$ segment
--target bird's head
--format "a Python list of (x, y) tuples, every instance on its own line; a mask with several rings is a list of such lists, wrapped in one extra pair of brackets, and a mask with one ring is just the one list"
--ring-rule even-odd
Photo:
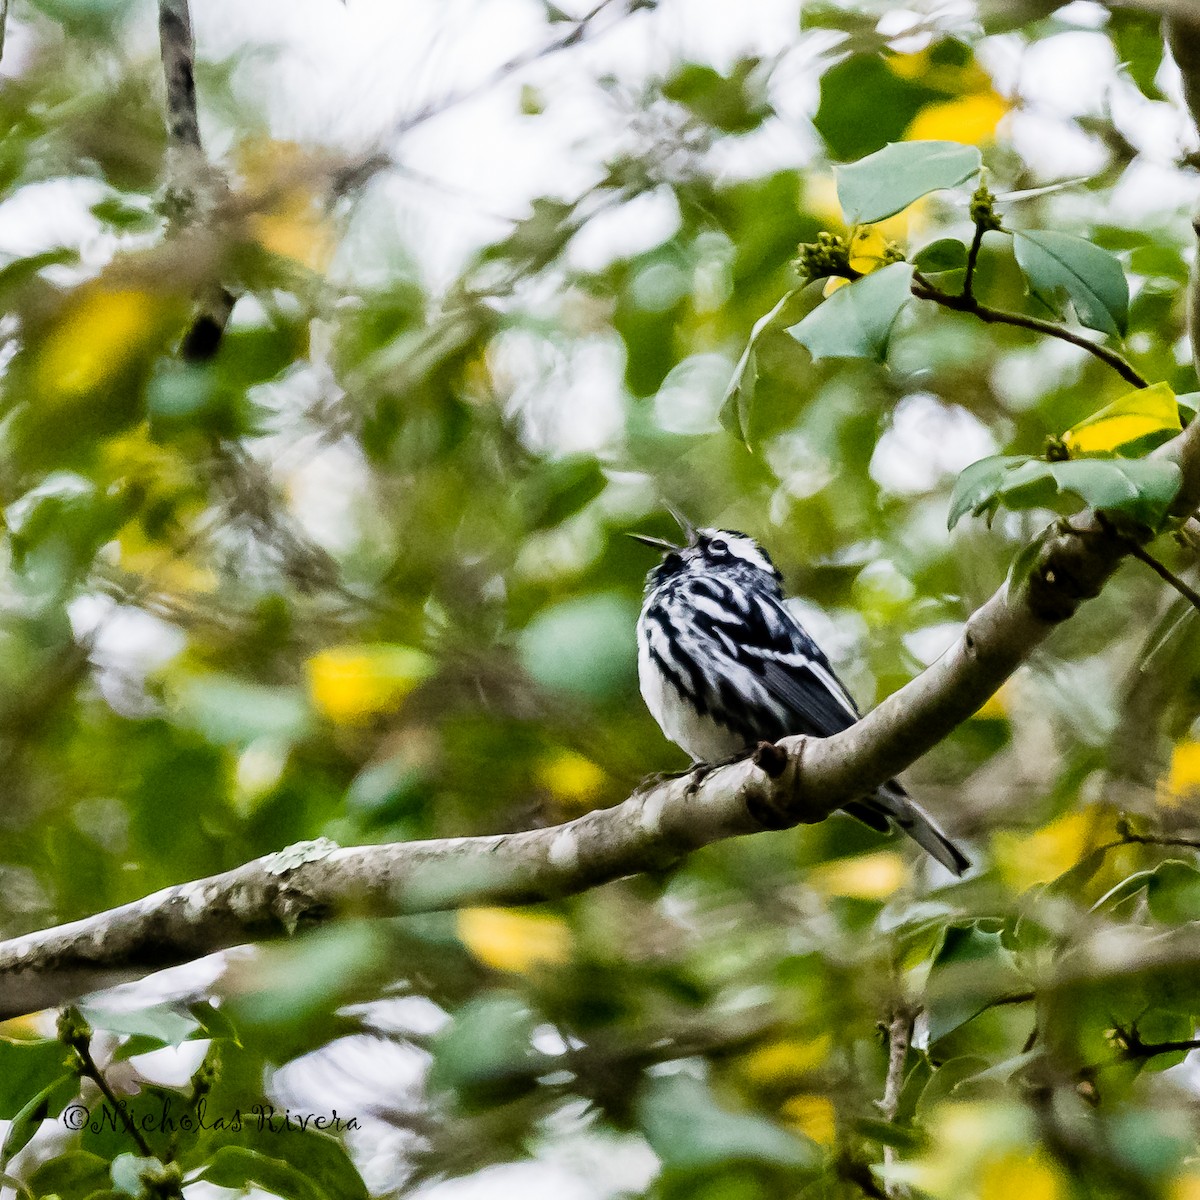
[(685, 542), (679, 545), (661, 538), (638, 534), (628, 535), (663, 552), (662, 561), (647, 575), (647, 588), (652, 589), (673, 579), (693, 575), (715, 575), (729, 577), (767, 587), (777, 592), (781, 582), (781, 576), (766, 550), (752, 538), (739, 531), (714, 528), (696, 528), (680, 514), (671, 509), (685, 536)]

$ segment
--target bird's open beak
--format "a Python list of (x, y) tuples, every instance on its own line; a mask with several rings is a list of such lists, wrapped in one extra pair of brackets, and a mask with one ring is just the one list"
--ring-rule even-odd
[(677, 552), (682, 548), (665, 539), (655, 537), (636, 533), (628, 533), (627, 536), (641, 543), (666, 552)]
[(664, 506), (679, 526), (686, 537), (688, 545), (694, 545), (697, 540), (697, 532), (695, 527), (685, 515), (669, 502), (665, 502)]

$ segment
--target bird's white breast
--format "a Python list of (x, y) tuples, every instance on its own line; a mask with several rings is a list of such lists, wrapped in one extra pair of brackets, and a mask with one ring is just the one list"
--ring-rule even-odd
[(643, 618), (639, 623), (639, 650), (638, 663), (640, 690), (647, 707), (667, 738), (678, 745), (696, 761), (711, 763), (726, 759), (746, 748), (744, 739), (699, 712), (678, 691), (653, 660), (650, 651), (649, 634)]

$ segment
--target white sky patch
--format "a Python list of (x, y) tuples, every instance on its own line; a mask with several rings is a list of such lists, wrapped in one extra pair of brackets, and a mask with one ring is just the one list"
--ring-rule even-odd
[(955, 475), (972, 462), (997, 452), (996, 440), (986, 426), (965, 409), (944, 403), (932, 394), (918, 393), (904, 398), (894, 412), (891, 424), (879, 440), (870, 464), (870, 476), (884, 488), (898, 495), (920, 494), (931, 490), (947, 477)]
[(148, 702), (143, 692), (147, 676), (163, 667), (184, 650), (188, 641), (183, 631), (139, 608), (120, 604), (111, 597), (98, 594), (84, 594), (70, 602), (68, 614), (76, 640), (92, 639), (91, 660), (95, 669), (97, 686), (104, 697), (115, 710), (127, 715), (141, 715)]
[(465, 1177), (449, 1179), (421, 1187), (408, 1193), (412, 1200), (498, 1200), (502, 1197), (553, 1197), (557, 1200), (599, 1200), (614, 1193), (563, 1167), (535, 1161), (513, 1163), (489, 1167)]
[(308, 533), (322, 546), (334, 553), (349, 550), (357, 539), (359, 522), (356, 518), (356, 509), (369, 493), (369, 471), (356, 444), (344, 441), (322, 446), (286, 473), (285, 482), (289, 507)]
[(1101, 32), (1070, 31), (1028, 44), (1023, 56), (1019, 86), (1022, 97), (1029, 103), (1061, 116), (1102, 115), (1106, 107), (1116, 68), (1116, 54), (1110, 39)]
[[(7, 258), (23, 258), (62, 247), (78, 248), (85, 262), (98, 266), (110, 258), (117, 241), (88, 210), (108, 194), (108, 189), (98, 180), (80, 177), (63, 177), (29, 183), (8, 196), (0, 205), (0, 256)], [(58, 268), (63, 283), (75, 279), (74, 268)]]
[(590, 220), (570, 242), (567, 256), (570, 266), (580, 271), (599, 272), (616, 260), (634, 256), (658, 246), (673, 236), (680, 227), (679, 205), (672, 189), (663, 186), (636, 197), (616, 208), (607, 209)]

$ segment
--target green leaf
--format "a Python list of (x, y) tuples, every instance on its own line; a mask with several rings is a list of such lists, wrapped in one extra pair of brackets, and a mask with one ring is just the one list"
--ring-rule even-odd
[(532, 531), (554, 527), (581, 510), (602, 492), (607, 482), (599, 463), (591, 454), (574, 454), (542, 463), (526, 481), (521, 492), (527, 528)]
[(619, 693), (636, 675), (636, 652), (628, 633), (637, 619), (628, 599), (613, 592), (580, 596), (541, 610), (521, 634), (519, 648), (522, 665), (539, 684), (555, 691), (574, 693), (595, 700), (602, 700)]
[(271, 953), (260, 962), (256, 977), (256, 990), (243, 990), (228, 1002), (229, 1014), (241, 1029), (252, 1029), (259, 1043), (269, 1038), (273, 1052), (281, 1055), (291, 1048), (289, 1040), (311, 1023), (318, 1022), (344, 1001), (346, 994), (367, 985), (387, 953), (386, 933), (375, 923), (348, 921), (310, 932), (303, 937), (271, 948)]
[(310, 1180), (304, 1172), (289, 1162), (238, 1146), (226, 1145), (217, 1150), (208, 1164), (200, 1171), (198, 1178), (215, 1185), (244, 1192), (256, 1187), (287, 1200), (327, 1200), (325, 1193)]
[(949, 927), (931, 968), (928, 983), (928, 1024), (930, 1045), (978, 1015), (993, 1000), (1020, 990), (1025, 986), (1015, 966), (1013, 955), (1003, 946), (1000, 933), (985, 930), (978, 921), (969, 925)]
[(907, 263), (895, 263), (841, 288), (789, 331), (794, 338), (808, 349), (814, 359), (846, 357), (883, 360), (892, 329), (900, 310), (910, 295), (912, 265)]
[(845, 161), (852, 161), (901, 139), (908, 125), (925, 104), (946, 97), (921, 81), (904, 79), (892, 71), (876, 53), (853, 55), (825, 72), (820, 78), (820, 103), (813, 121), (833, 157)]
[(837, 190), (847, 223), (853, 225), (876, 222), (896, 214), (921, 197), (934, 191), (956, 187), (976, 176), (983, 165), (978, 147), (943, 141), (895, 142), (853, 164), (836, 168)]
[(989, 519), (998, 505), (998, 495), (1003, 486), (1007, 472), (1030, 461), (1029, 456), (996, 456), (983, 459), (966, 467), (957, 477), (950, 501), (946, 527), (952, 530), (967, 513), (977, 516), (987, 512)]
[(968, 248), (961, 240), (950, 238), (945, 238), (934, 241), (923, 248), (912, 259), (914, 267), (924, 275), (941, 275), (965, 270), (968, 259)]
[(1150, 871), (1137, 871), (1104, 894), (1096, 903), (1096, 910), (1111, 914), (1136, 895), (1146, 892), (1146, 903), (1152, 917), (1165, 925), (1178, 925), (1200, 919), (1200, 872), (1191, 864), (1175, 858), (1170, 858)]
[(68, 1061), (68, 1050), (58, 1040), (14, 1041), (0, 1038), (0, 1120), (12, 1120), (28, 1102), (30, 1097), (60, 1077)]
[(506, 1102), (536, 1087), (536, 1076), (549, 1068), (549, 1060), (531, 1046), (537, 1024), (527, 1005), (517, 996), (499, 992), (491, 992), (470, 1001), (455, 1014), (453, 1022), (435, 1039), (429, 1081), (434, 1090), (448, 1088), (458, 1092), (461, 1099), (482, 1104)]
[(93, 1028), (117, 1034), (137, 1036), (161, 1046), (177, 1046), (193, 1035), (199, 1027), (199, 1022), (181, 1007), (169, 1003), (138, 1010), (107, 1010), (99, 1006), (81, 1006), (81, 1013)]
[(313, 1183), (328, 1200), (368, 1200), (368, 1190), (342, 1143), (335, 1136), (309, 1128), (302, 1133), (290, 1132), (287, 1136), (287, 1162)]
[(174, 716), (180, 723), (194, 727), (213, 742), (237, 744), (268, 737), (289, 741), (299, 738), (310, 730), (312, 723), (311, 712), (303, 694), (298, 687), (257, 683), (231, 674), (209, 673), (180, 680), (174, 690)]
[(66, 264), (74, 265), (80, 258), (77, 250), (64, 247), (47, 251), (25, 258), (18, 258), (0, 267), (0, 301), (8, 301), (9, 293), (25, 287), (44, 267)]
[(792, 289), (783, 296), (770, 311), (756, 321), (746, 345), (736, 365), (722, 401), (719, 417), (722, 426), (737, 436), (744, 443), (748, 443), (750, 406), (757, 376), (755, 350), (758, 339), (780, 316), (802, 289)]
[(1200, 871), (1190, 864), (1180, 860), (1167, 860), (1154, 869), (1147, 883), (1147, 894), (1149, 910), (1155, 920), (1167, 925), (1177, 925), (1200, 920)]
[(13, 1118), (0, 1151), (0, 1166), (7, 1164), (35, 1135), (44, 1120), (58, 1116), (67, 1103), (79, 1093), (79, 1078), (72, 1072), (63, 1075), (34, 1095)]
[(110, 1171), (113, 1187), (117, 1193), (137, 1197), (147, 1191), (144, 1179), (146, 1175), (160, 1176), (163, 1170), (163, 1162), (155, 1157), (142, 1157), (130, 1151), (119, 1155), (111, 1162)]
[(819, 1157), (810, 1143), (758, 1115), (731, 1112), (719, 1104), (706, 1082), (682, 1073), (647, 1078), (635, 1104), (638, 1121), (648, 1142), (668, 1169), (702, 1171), (727, 1163), (759, 1163), (795, 1168), (814, 1167)]
[(198, 1023), (198, 1029), (191, 1038), (220, 1039), (228, 1040), (237, 1045), (241, 1045), (235, 1026), (227, 1013), (207, 1001), (196, 1001), (188, 1005), (188, 1011)]
[[(288, 1129), (280, 1129), (285, 1118), (282, 1113), (274, 1115), (275, 1131), (253, 1119), (236, 1131), (226, 1129), (215, 1136), (215, 1147), (212, 1140), (200, 1144), (204, 1163), (200, 1177), (223, 1186), (246, 1186), (223, 1181), (239, 1179), (260, 1185), (280, 1196), (301, 1198), (312, 1193), (324, 1200), (369, 1200), (366, 1186), (338, 1138), (310, 1127), (302, 1130), (295, 1126), (307, 1116), (292, 1112)], [(307, 1190), (294, 1182), (297, 1174), (308, 1184)], [(294, 1174), (280, 1173), (280, 1159)], [(219, 1179), (207, 1174), (213, 1164)]]
[(84, 1200), (94, 1192), (106, 1190), (110, 1187), (109, 1161), (96, 1154), (73, 1149), (41, 1164), (30, 1176), (28, 1182), (30, 1190), (38, 1197), (56, 1195), (62, 1200)]
[(1178, 433), (1182, 428), (1177, 400), (1170, 386), (1163, 381), (1150, 387), (1134, 390), (1105, 406), (1064, 433), (1062, 439), (1072, 453), (1115, 452), (1133, 447), (1144, 453)]
[(1054, 231), (1016, 231), (1013, 237), (1017, 261), (1026, 278), (1031, 293), (1059, 316), (1063, 313), (1060, 297), (1064, 292), (1073, 305), (1078, 319), (1083, 325), (1110, 335), (1123, 335), (1127, 326), (1129, 298), (1128, 284), (1120, 261), (1109, 252), (1082, 238)]
[(718, 417), (723, 428), (735, 435), (744, 445), (749, 445), (749, 427), (751, 408), (757, 384), (757, 359), (752, 337), (739, 358), (721, 404)]
[(1161, 525), (1179, 489), (1181, 478), (1177, 464), (1154, 459), (1085, 459), (1051, 462), (1017, 456), (986, 459), (970, 466), (960, 475), (952, 495), (948, 521), (951, 528), (968, 512), (973, 515), (992, 514), (1000, 506), (1016, 511), (1041, 508), (1070, 513), (1083, 505), (1099, 511), (1122, 514), (1137, 523), (1155, 530)]
[(1163, 59), (1164, 45), (1160, 17), (1154, 13), (1115, 8), (1109, 11), (1107, 30), (1122, 64), (1142, 94), (1152, 100), (1164, 100), (1163, 94), (1154, 81)]
[(752, 57), (739, 60), (726, 78), (709, 65), (686, 63), (662, 84), (662, 92), (665, 97), (683, 105), (702, 120), (726, 133), (740, 134), (755, 130), (773, 111), (767, 102), (764, 84), (765, 74), (759, 70), (762, 60)]

